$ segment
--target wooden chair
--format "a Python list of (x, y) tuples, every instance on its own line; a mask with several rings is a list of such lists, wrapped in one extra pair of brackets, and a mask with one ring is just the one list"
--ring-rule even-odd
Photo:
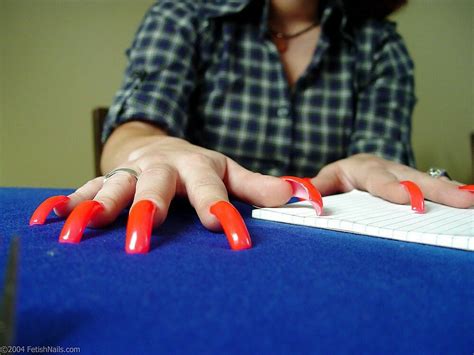
[(104, 122), (106, 116), (108, 111), (108, 107), (98, 107), (93, 110), (92, 116), (93, 120), (93, 126), (94, 148), (94, 155), (95, 173), (97, 177), (102, 175), (100, 168), (100, 159), (102, 151), (103, 145), (101, 139), (102, 130)]

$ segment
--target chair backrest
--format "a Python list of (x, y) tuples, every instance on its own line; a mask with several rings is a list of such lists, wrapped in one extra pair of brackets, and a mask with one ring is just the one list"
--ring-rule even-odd
[(103, 145), (101, 139), (102, 130), (104, 122), (106, 116), (108, 111), (108, 107), (98, 107), (93, 110), (92, 116), (93, 120), (93, 126), (94, 148), (94, 155), (95, 173), (97, 177), (102, 175), (100, 168), (100, 159), (102, 151)]

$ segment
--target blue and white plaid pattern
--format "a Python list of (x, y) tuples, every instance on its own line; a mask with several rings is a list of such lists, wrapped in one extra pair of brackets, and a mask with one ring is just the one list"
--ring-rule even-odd
[(213, 0), (162, 0), (153, 5), (146, 15), (127, 54), (129, 60), (123, 85), (116, 95), (107, 117), (103, 134), (104, 142), (115, 127), (131, 120), (142, 120), (162, 127), (171, 135), (185, 138), (193, 143), (225, 154), (251, 170), (274, 175), (289, 174), (301, 176), (313, 176), (326, 164), (357, 153), (372, 153), (390, 160), (414, 165), (410, 136), (412, 111), (415, 103), (412, 62), (394, 24), (388, 21), (370, 20), (359, 26), (352, 26), (339, 2), (329, 2), (321, 13), (322, 30), (317, 49), (309, 66), (292, 89), (288, 85), (278, 52), (267, 34), (268, 0)]

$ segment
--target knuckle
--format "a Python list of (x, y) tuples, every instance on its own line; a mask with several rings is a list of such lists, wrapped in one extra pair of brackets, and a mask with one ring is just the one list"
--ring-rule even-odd
[(260, 201), (263, 203), (267, 203), (275, 199), (275, 191), (272, 189), (268, 187), (272, 186), (267, 184), (266, 185), (265, 180), (262, 180), (265, 176), (259, 173), (251, 173), (251, 178), (252, 176), (253, 181), (261, 181), (264, 183), (259, 184), (259, 188), (254, 189), (252, 192), (254, 194), (254, 198), (258, 201)]
[(88, 194), (87, 196), (85, 192), (82, 188), (82, 187), (78, 189), (74, 192), (75, 198), (76, 196), (78, 200), (82, 201), (83, 200), (87, 200), (88, 198)]
[(386, 166), (387, 162), (387, 161), (375, 155), (366, 153), (358, 153), (358, 154), (351, 156), (353, 157), (345, 158), (349, 161), (353, 159), (354, 161), (355, 162), (359, 165), (363, 164), (366, 168), (381, 168)]
[(223, 188), (223, 183), (218, 180), (215, 176), (209, 176), (200, 178), (190, 184), (187, 188), (187, 194), (190, 201), (195, 208), (201, 210), (207, 210), (210, 204), (216, 201), (221, 200), (225, 198), (225, 188)]
[[(97, 187), (98, 183), (99, 183), (99, 179), (94, 179), (87, 181), (79, 190), (85, 191), (89, 191)], [(100, 180), (103, 181), (102, 177)]]
[(261, 201), (263, 203), (267, 203), (272, 200), (274, 199), (274, 194), (267, 189), (263, 188), (259, 189), (258, 188), (255, 192), (257, 201)]
[(167, 164), (168, 158), (167, 154), (162, 152), (153, 152), (153, 154), (149, 154), (141, 156), (140, 158), (134, 161), (134, 163), (138, 165), (141, 170), (144, 171), (149, 170), (156, 166), (160, 164)]
[(213, 159), (206, 155), (202, 153), (198, 152), (191, 152), (193, 153), (186, 154), (182, 157), (181, 162), (184, 166), (200, 166), (198, 167), (204, 166), (208, 167), (210, 166), (214, 166), (214, 162)]
[(98, 190), (99, 190), (98, 182), (97, 179), (92, 179), (94, 180), (90, 180), (83, 185), (74, 192), (74, 194), (80, 201), (90, 199), (92, 194)]
[(366, 188), (368, 192), (374, 193), (378, 192), (379, 189), (380, 191), (380, 184), (376, 174), (371, 174), (367, 177), (366, 184)]
[(103, 195), (99, 197), (96, 200), (102, 203), (105, 207), (106, 210), (112, 211), (116, 211), (119, 207), (118, 201), (113, 197), (108, 195)]
[(135, 196), (135, 200), (137, 201), (142, 200), (148, 200), (152, 201), (158, 206), (159, 206), (161, 210), (166, 205), (166, 201), (165, 200), (160, 194), (158, 190), (151, 187), (147, 188), (142, 191), (141, 191), (139, 195)]
[(109, 180), (106, 182), (117, 187), (118, 188), (123, 188), (125, 184), (127, 186), (135, 185), (136, 181), (136, 178), (130, 174), (126, 173), (121, 173), (123, 174), (117, 174), (115, 179), (114, 180), (115, 175)]
[(139, 148), (134, 150), (129, 154), (127, 161), (136, 161), (140, 159), (145, 153), (144, 149), (143, 148)]
[(210, 214), (209, 210), (212, 204), (223, 199), (216, 196), (211, 196), (198, 196), (194, 198), (190, 198), (190, 201), (193, 207), (194, 207), (198, 214), (202, 215), (203, 214)]
[(377, 159), (370, 159), (365, 162), (367, 169), (374, 170), (383, 170), (385, 167), (382, 160), (375, 158)]
[(151, 165), (146, 169), (142, 171), (141, 176), (148, 175), (158, 176), (168, 178), (175, 175), (176, 173), (175, 169), (170, 165), (166, 163), (161, 163), (159, 164)]
[(132, 176), (128, 174), (117, 174), (116, 176), (112, 176), (106, 183), (104, 186), (105, 187), (109, 190), (109, 189), (114, 190), (123, 190), (124, 187), (130, 187), (130, 186), (135, 184), (136, 179)]
[(215, 176), (213, 176), (209, 175), (209, 176), (202, 177), (196, 180), (191, 184), (190, 185), (190, 190), (189, 192), (193, 194), (197, 192), (205, 189), (207, 190), (210, 188), (216, 188), (216, 189), (220, 187), (220, 183), (216, 180)]
[[(400, 175), (404, 177), (407, 176), (407, 177), (411, 175), (415, 172), (415, 169), (411, 168), (411, 167), (399, 164), (400, 165), (397, 165), (398, 169), (399, 167)], [(424, 176), (422, 172), (421, 174), (423, 176)]]

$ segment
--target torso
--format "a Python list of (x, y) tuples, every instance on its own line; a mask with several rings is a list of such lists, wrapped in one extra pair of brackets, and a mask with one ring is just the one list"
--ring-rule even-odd
[[(203, 55), (200, 62), (203, 76), (199, 80), (199, 93), (194, 99), (196, 104), (192, 113), (194, 120), (189, 124), (190, 139), (193, 143), (225, 154), (250, 170), (277, 176), (283, 173), (298, 176), (311, 176), (330, 162), (344, 158), (353, 115), (353, 96), (351, 75), (344, 74), (352, 71), (352, 62), (349, 58), (350, 45), (330, 46), (329, 36), (324, 36), (320, 27), (314, 27), (307, 32), (289, 40), (287, 50), (280, 54), (267, 35), (252, 21), (221, 20), (209, 22), (209, 30), (203, 31), (199, 50)], [(281, 28), (287, 33), (296, 33), (298, 28)]]

